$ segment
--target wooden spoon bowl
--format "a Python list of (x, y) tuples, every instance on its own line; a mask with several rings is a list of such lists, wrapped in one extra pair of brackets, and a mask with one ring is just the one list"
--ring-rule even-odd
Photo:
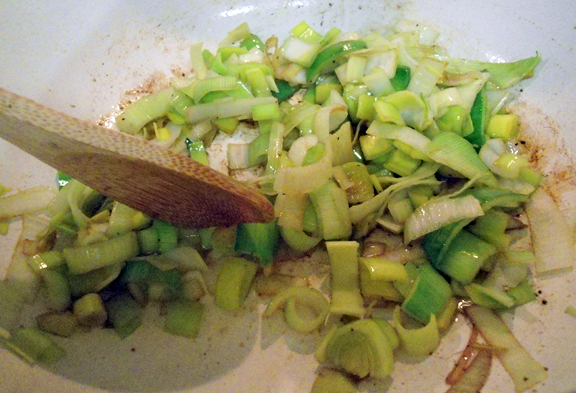
[(47, 164), (61, 171), (109, 197), (155, 218), (169, 222), (179, 227), (194, 228), (233, 225), (246, 222), (268, 222), (274, 217), (273, 206), (263, 194), (187, 157), (133, 136), (103, 127), (63, 114), (33, 101), (0, 88), (0, 137), (13, 144)]

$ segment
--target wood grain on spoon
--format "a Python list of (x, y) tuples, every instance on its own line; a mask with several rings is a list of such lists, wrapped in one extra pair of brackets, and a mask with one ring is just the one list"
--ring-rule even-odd
[(0, 137), (15, 145), (49, 165), (67, 174), (107, 196), (156, 218), (170, 222), (180, 227), (203, 227), (232, 225), (244, 222), (267, 222), (274, 217), (273, 207), (267, 199), (256, 191), (210, 168), (181, 155), (141, 139), (68, 116), (25, 98), (0, 88)]

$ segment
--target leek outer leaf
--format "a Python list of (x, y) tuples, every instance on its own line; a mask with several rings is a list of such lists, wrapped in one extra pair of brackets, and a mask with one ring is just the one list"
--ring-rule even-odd
[(495, 188), (497, 184), (496, 179), (489, 169), (480, 158), (477, 154), (473, 146), (464, 138), (452, 132), (443, 132), (436, 136), (428, 146), (425, 152), (430, 158), (439, 163), (449, 167), (470, 179), (478, 178), (479, 182)]
[(463, 59), (459, 59), (440, 56), (440, 59), (448, 62), (447, 71), (460, 73), (474, 71), (488, 71), (490, 74), (489, 82), (493, 84), (498, 88), (503, 89), (509, 88), (521, 80), (531, 77), (535, 68), (539, 63), (541, 59), (537, 54), (536, 56), (509, 63), (494, 63)]
[(332, 296), (330, 310), (331, 313), (343, 315), (349, 315), (357, 317), (362, 317), (365, 312), (363, 305), (363, 300), (360, 294), (359, 281), (358, 248), (360, 243), (353, 241), (327, 241), (326, 245), (329, 256), (331, 267), (331, 276)]
[(464, 309), (467, 315), (489, 345), (503, 349), (496, 351), (496, 355), (514, 382), (516, 392), (522, 392), (544, 381), (548, 376), (546, 368), (537, 362), (523, 346), (519, 343), (503, 320), (497, 314), (490, 310), (476, 305), (472, 305)]
[(316, 57), (313, 62), (306, 71), (306, 81), (310, 83), (314, 82), (319, 75), (326, 72), (329, 72), (330, 68), (341, 58), (346, 55), (367, 48), (367, 44), (362, 41), (356, 40), (349, 40), (345, 41), (342, 41), (332, 45), (322, 50)]
[(82, 274), (97, 269), (117, 264), (135, 256), (139, 254), (139, 247), (137, 237), (135, 232), (129, 232), (129, 233), (107, 241), (76, 248), (67, 248), (62, 251), (70, 274)]
[(574, 258), (575, 254), (574, 245), (574, 234), (557, 205), (545, 191), (539, 188), (535, 191), (525, 207), (530, 227), (533, 246), (536, 259), (536, 270), (537, 274), (541, 274), (557, 270), (572, 268), (574, 264)]
[(406, 297), (402, 304), (402, 309), (416, 319), (426, 324), (429, 323), (432, 315), (439, 315), (453, 295), (449, 283), (429, 264), (424, 264), (418, 268), (418, 275), (409, 293)]
[(0, 220), (8, 219), (26, 214), (34, 213), (47, 208), (54, 198), (56, 194), (55, 190), (52, 188), (44, 186), (37, 186), (24, 190), (12, 195), (3, 197), (0, 198)]
[(48, 335), (37, 328), (29, 327), (31, 328), (17, 328), (11, 331), (9, 337), (5, 339), (0, 338), (0, 342), (4, 347), (20, 357), (30, 363), (40, 362), (46, 364), (51, 364), (56, 362), (61, 359), (66, 355), (64, 350), (48, 337)]
[(434, 265), (436, 268), (464, 285), (470, 284), (474, 279), (485, 261), (490, 257), (496, 253), (497, 249), (492, 245), (471, 234), (465, 230), (461, 230), (455, 237), (447, 251), (443, 259)]
[(256, 97), (254, 98), (248, 98), (233, 100), (223, 100), (210, 103), (204, 103), (188, 107), (185, 112), (187, 121), (194, 124), (206, 119), (215, 118), (225, 118), (230, 117), (251, 115), (253, 106), (274, 103), (278, 103), (275, 97)]
[(448, 199), (444, 198), (433, 200), (426, 204), (420, 206), (406, 220), (404, 232), (404, 240), (405, 244), (422, 236), (437, 230), (442, 227), (465, 219), (469, 219), (484, 215), (484, 212), (478, 200), (472, 196), (469, 195), (464, 197)]
[(175, 94), (175, 89), (171, 87), (141, 98), (131, 105), (122, 113), (116, 117), (116, 124), (120, 131), (134, 135), (145, 125), (155, 119), (165, 116), (167, 112), (171, 109), (171, 102)]

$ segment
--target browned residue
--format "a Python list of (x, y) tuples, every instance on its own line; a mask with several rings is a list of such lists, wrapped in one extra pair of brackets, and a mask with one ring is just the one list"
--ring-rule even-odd
[[(543, 187), (559, 206), (561, 210), (571, 216), (575, 202), (573, 197), (576, 193), (576, 166), (572, 157), (566, 149), (562, 136), (568, 133), (561, 130), (559, 125), (551, 118), (538, 109), (520, 101), (512, 106), (512, 111), (520, 116), (521, 122), (520, 138), (521, 146), (525, 147), (528, 152), (532, 168), (545, 176)], [(573, 217), (569, 217), (573, 226)]]

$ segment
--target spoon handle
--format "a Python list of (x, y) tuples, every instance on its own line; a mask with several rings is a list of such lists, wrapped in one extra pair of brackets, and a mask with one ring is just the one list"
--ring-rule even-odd
[(274, 217), (273, 207), (266, 197), (255, 190), (187, 157), (133, 136), (93, 124), (61, 113), (18, 95), (0, 88), (0, 137), (13, 144), (47, 164), (61, 171), (109, 197), (155, 218), (170, 222), (180, 227), (204, 227), (233, 225), (244, 222), (268, 222)]

